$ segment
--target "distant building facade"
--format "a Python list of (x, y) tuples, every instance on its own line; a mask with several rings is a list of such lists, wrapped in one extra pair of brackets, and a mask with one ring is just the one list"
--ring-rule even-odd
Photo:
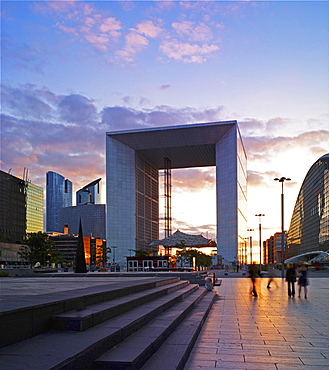
[(67, 207), (59, 209), (58, 214), (58, 226), (61, 233), (67, 227), (69, 234), (78, 234), (79, 230), (79, 222), (81, 218), (84, 235), (104, 239), (106, 238), (105, 223), (106, 223), (105, 208), (105, 204), (97, 204), (87, 203), (89, 204)]
[[(78, 235), (66, 234), (59, 234), (57, 235), (51, 235), (50, 238), (55, 244), (56, 248), (59, 252), (62, 259), (68, 264), (74, 264), (77, 249), (78, 241)], [(84, 249), (85, 255), (86, 265), (102, 265), (101, 259), (102, 253), (102, 248), (105, 241), (99, 238), (92, 237), (88, 236), (83, 236)]]
[(297, 198), (292, 216), (290, 226), (288, 233), (286, 258), (309, 252), (322, 250), (325, 251), (329, 250), (329, 153), (317, 160), (311, 167), (305, 177)]
[[(277, 232), (272, 236), (270, 238), (263, 242), (263, 263), (268, 264), (277, 263), (281, 263), (282, 259), (282, 255), (281, 254), (282, 248), (281, 244), (282, 244), (281, 232)], [(285, 231), (284, 233), (284, 243), (286, 244), (287, 237), (287, 233)]]
[(48, 171), (46, 174), (46, 228), (47, 232), (61, 232), (60, 228), (58, 224), (58, 212), (61, 208), (72, 206), (72, 182), (56, 172)]
[(98, 179), (88, 184), (81, 189), (76, 192), (76, 205), (83, 205), (89, 203), (97, 204), (101, 204), (101, 178)]
[(27, 233), (43, 231), (44, 215), (43, 211), (44, 205), (44, 201), (43, 188), (7, 173), (0, 171), (0, 240), (6, 242), (17, 242), (25, 240)]

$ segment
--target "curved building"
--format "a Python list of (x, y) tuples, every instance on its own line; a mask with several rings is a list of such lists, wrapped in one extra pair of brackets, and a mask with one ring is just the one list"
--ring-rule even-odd
[(287, 241), (286, 258), (313, 251), (325, 251), (329, 249), (329, 153), (317, 160), (310, 168), (304, 180), (299, 193), (297, 199), (292, 216)]

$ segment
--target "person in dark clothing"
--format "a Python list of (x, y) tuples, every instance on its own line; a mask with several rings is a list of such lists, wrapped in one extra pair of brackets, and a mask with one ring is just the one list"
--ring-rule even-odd
[(308, 280), (307, 275), (308, 270), (307, 270), (306, 266), (302, 265), (302, 266), (298, 268), (298, 275), (299, 273), (298, 283), (299, 289), (298, 293), (298, 298), (300, 298), (301, 291), (302, 287), (304, 287), (305, 299), (307, 299), (307, 287), (309, 284)]
[(258, 266), (254, 263), (255, 264), (250, 265), (249, 270), (249, 276), (251, 280), (252, 284), (252, 288), (251, 292), (254, 297), (258, 297), (258, 295), (256, 289), (256, 278), (258, 274), (257, 267)]
[(294, 297), (295, 295), (295, 290), (296, 274), (296, 270), (294, 264), (290, 264), (289, 267), (286, 272), (286, 280), (288, 284), (288, 296), (290, 297)]

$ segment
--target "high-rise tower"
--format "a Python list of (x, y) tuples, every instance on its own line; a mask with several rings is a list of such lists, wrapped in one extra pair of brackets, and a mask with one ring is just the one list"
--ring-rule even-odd
[(58, 212), (60, 208), (72, 206), (72, 182), (61, 175), (51, 171), (46, 172), (46, 231), (51, 232), (58, 231), (56, 232), (60, 232), (63, 230), (59, 230), (58, 223)]
[(89, 203), (97, 204), (101, 204), (101, 178), (98, 179), (86, 185), (81, 189), (76, 192), (76, 205), (83, 205)]

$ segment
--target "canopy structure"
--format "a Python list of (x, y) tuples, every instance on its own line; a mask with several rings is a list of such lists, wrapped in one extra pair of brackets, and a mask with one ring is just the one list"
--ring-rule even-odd
[(208, 247), (214, 245), (214, 242), (210, 239), (208, 239), (202, 236), (202, 234), (198, 235), (192, 235), (184, 233), (178, 230), (170, 236), (161, 240), (153, 241), (150, 243), (150, 247), (151, 246), (163, 245), (165, 247), (173, 247), (177, 245), (178, 244), (183, 244), (187, 247), (199, 247), (206, 246)]

